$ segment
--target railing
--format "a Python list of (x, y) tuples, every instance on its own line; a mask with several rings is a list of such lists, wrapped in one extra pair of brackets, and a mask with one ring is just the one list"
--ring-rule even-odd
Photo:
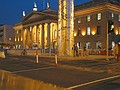
[[(38, 53), (39, 55), (50, 56), (54, 55), (55, 51), (54, 49), (38, 49)], [(16, 55), (21, 55), (21, 54), (23, 51), (23, 49), (9, 49), (11, 50), (7, 50), (8, 55), (9, 54)], [(27, 55), (36, 55), (36, 49), (25, 49), (27, 53)]]

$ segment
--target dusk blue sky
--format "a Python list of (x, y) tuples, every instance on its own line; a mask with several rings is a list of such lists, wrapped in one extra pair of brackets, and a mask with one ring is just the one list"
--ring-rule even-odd
[[(22, 19), (22, 11), (25, 11), (26, 13), (27, 14), (31, 12), (33, 8), (33, 3), (36, 2), (37, 4), (38, 9), (39, 11), (44, 9), (46, 7), (45, 4), (47, 1), (51, 2), (50, 3), (50, 7), (53, 8), (58, 9), (58, 0), (4, 0), (0, 0), (0, 24), (8, 24), (13, 25), (18, 22)], [(74, 1), (75, 5), (82, 4), (82, 3), (90, 1), (91, 0), (76, 0)]]

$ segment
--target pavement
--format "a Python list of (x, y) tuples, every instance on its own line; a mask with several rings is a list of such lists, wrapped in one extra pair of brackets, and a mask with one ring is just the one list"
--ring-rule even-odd
[[(109, 61), (108, 59), (107, 61), (106, 55), (93, 55), (83, 56), (85, 57), (81, 56), (77, 57), (63, 56), (57, 56), (57, 60), (56, 62), (55, 57), (56, 56), (40, 56), (39, 54), (39, 63), (47, 64), (52, 65), (63, 68), (70, 69), (75, 69), (83, 71), (96, 72), (98, 73), (105, 72), (113, 74), (120, 74), (120, 63), (117, 63), (113, 56), (108, 56)], [(13, 57), (15, 59), (19, 58), (20, 60), (25, 61), (25, 60), (31, 62), (35, 62), (35, 57), (37, 56), (15, 56), (15, 57), (10, 55), (10, 57)], [(7, 56), (5, 57), (9, 59), (9, 56)], [(57, 62), (57, 64), (55, 63)]]
[[(120, 74), (120, 61), (118, 64), (114, 58), (114, 56), (108, 56), (108, 60), (106, 56), (107, 55), (88, 55), (90, 56), (80, 57), (71, 57), (65, 56), (59, 57), (58, 55), (57, 62), (57, 66), (69, 69), (78, 69), (84, 71), (95, 72), (102, 73), (100, 72), (105, 72), (113, 74)], [(39, 56), (41, 57), (52, 58), (52, 60), (45, 61), (48, 62), (46, 63), (52, 64), (54, 65), (56, 61), (55, 62), (55, 57), (53, 56)]]

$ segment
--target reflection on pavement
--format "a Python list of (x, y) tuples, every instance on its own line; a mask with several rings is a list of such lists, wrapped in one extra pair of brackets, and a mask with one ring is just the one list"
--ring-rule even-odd
[(13, 74), (8, 73), (3, 71), (0, 71), (0, 90), (65, 90), (65, 89), (58, 87), (54, 86), (56, 85), (49, 84), (45, 84), (45, 83), (40, 81), (34, 80), (20, 76)]

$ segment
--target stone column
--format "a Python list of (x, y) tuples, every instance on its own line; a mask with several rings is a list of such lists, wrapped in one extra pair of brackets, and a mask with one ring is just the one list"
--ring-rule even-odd
[(48, 47), (50, 50), (50, 39), (51, 41), (50, 32), (50, 23), (48, 23), (47, 32), (47, 41)]
[(32, 27), (30, 25), (30, 48), (32, 48)]
[(44, 24), (42, 24), (42, 49), (46, 48), (45, 47), (45, 46), (44, 43), (45, 45), (44, 38)]
[(23, 48), (26, 48), (26, 28), (24, 28), (23, 31)]
[(37, 24), (36, 26), (36, 42), (38, 45), (38, 32), (39, 28)]

